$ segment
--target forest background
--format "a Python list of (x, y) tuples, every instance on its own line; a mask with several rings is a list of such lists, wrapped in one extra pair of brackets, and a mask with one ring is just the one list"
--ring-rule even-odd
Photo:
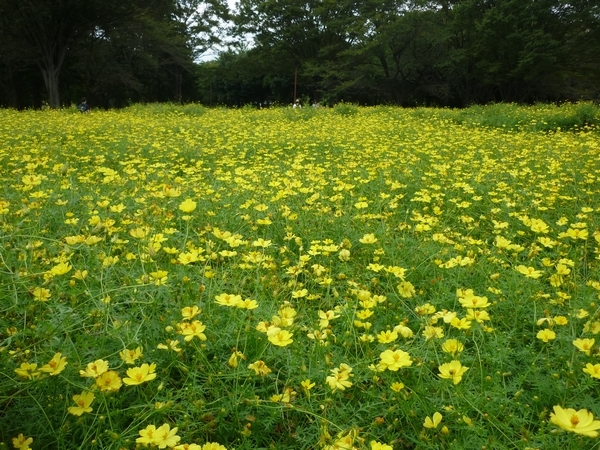
[[(94, 108), (120, 107), (139, 102), (196, 102), (208, 105), (242, 106), (249, 104), (290, 104), (296, 98), (313, 103), (331, 104), (343, 101), (368, 105), (383, 104), (463, 107), (477, 103), (502, 102), (533, 103), (600, 99), (600, 5), (594, 0), (241, 0), (232, 8), (223, 0), (0, 0), (0, 106), (20, 109), (71, 106), (85, 96)], [(215, 59), (207, 60), (206, 54), (217, 51)]]

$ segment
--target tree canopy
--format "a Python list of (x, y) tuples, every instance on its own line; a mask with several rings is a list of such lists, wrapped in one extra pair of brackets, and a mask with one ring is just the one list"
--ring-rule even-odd
[[(198, 101), (209, 105), (288, 104), (298, 98), (312, 102), (332, 103), (342, 101), (376, 104), (467, 106), (474, 103), (558, 101), (600, 98), (600, 6), (593, 0), (291, 0), (239, 0), (235, 11), (229, 11), (224, 0), (89, 0), (83, 3), (75, 0), (0, 0), (0, 104), (16, 107), (41, 106), (44, 101), (52, 107), (78, 102), (81, 96), (89, 97), (96, 106), (119, 106), (138, 101)], [(217, 44), (226, 44), (216, 60), (200, 62), (201, 53)]]

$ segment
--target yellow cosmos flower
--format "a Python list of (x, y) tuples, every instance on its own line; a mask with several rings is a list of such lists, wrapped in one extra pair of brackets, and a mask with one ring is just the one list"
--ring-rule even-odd
[(350, 260), (350, 256), (351, 254), (349, 250), (347, 249), (343, 249), (339, 251), (338, 258), (341, 260), (339, 261), (345, 262)]
[(471, 328), (471, 325), (473, 323), (466, 318), (459, 319), (458, 317), (454, 317), (450, 322), (451, 326), (460, 330), (467, 330)]
[(436, 429), (442, 420), (443, 416), (439, 412), (435, 412), (432, 417), (427, 416), (423, 424), (424, 427), (430, 429)]
[(210, 443), (206, 443), (202, 446), (202, 450), (227, 450), (227, 448), (221, 444), (209, 442)]
[(400, 382), (395, 382), (389, 387), (395, 392), (400, 392), (405, 387), (404, 383)]
[(243, 353), (234, 349), (233, 352), (228, 361), (228, 365), (233, 368), (237, 368), (239, 360), (245, 360), (246, 358), (243, 354)]
[(585, 409), (581, 409), (577, 411), (575, 409), (567, 408), (564, 409), (559, 405), (553, 407), (554, 412), (551, 414), (550, 419), (552, 423), (565, 430), (586, 436), (595, 438), (600, 434), (596, 430), (600, 429), (600, 420), (594, 420), (593, 414)]
[(553, 331), (549, 329), (542, 329), (544, 330), (540, 330), (537, 334), (536, 337), (546, 343), (547, 343), (551, 340), (554, 340), (556, 337), (556, 333)]
[(352, 386), (353, 383), (348, 379), (354, 375), (351, 374), (352, 368), (346, 364), (342, 363), (339, 368), (335, 368), (330, 371), (331, 375), (326, 378), (326, 381), (332, 391), (340, 390), (342, 391)]
[(159, 449), (163, 449), (168, 447), (171, 448), (175, 447), (181, 439), (180, 437), (176, 435), (178, 428), (176, 427), (171, 430), (170, 425), (165, 423), (154, 431), (153, 435), (154, 443)]
[(224, 293), (219, 295), (215, 296), (216, 303), (223, 306), (236, 307), (241, 301), (242, 303), (242, 299), (241, 295), (237, 295)]
[(130, 350), (126, 349), (122, 350), (119, 354), (121, 359), (127, 364), (134, 364), (136, 360), (142, 357), (143, 355), (143, 351), (142, 347), (138, 347), (134, 350)]
[(79, 374), (83, 377), (96, 378), (108, 371), (109, 367), (109, 362), (100, 359), (95, 361), (88, 364), (85, 370), (80, 370)]
[(122, 385), (122, 381), (117, 372), (113, 371), (106, 371), (101, 375), (96, 378), (96, 385), (103, 391), (107, 392), (111, 392), (118, 391)]
[(156, 378), (155, 368), (156, 370), (156, 364), (152, 363), (151, 366), (145, 363), (141, 365), (143, 366), (131, 368), (127, 370), (127, 377), (122, 380), (126, 385), (138, 385), (152, 380)]
[(457, 360), (453, 360), (449, 363), (445, 363), (439, 366), (438, 371), (439, 369), (440, 375), (439, 373), (440, 378), (451, 379), (455, 385), (461, 381), (464, 374), (469, 368), (464, 366)]
[(459, 301), (464, 308), (471, 309), (482, 309), (491, 306), (486, 296), (479, 296), (475, 295), (473, 289), (467, 289), (465, 290), (461, 289), (457, 289), (457, 296)]
[(410, 355), (406, 352), (399, 350), (391, 351), (393, 350), (386, 350), (380, 354), (381, 365), (384, 370), (387, 369), (391, 371), (396, 371), (403, 367), (408, 367), (412, 365), (412, 361)]
[(301, 382), (301, 385), (304, 391), (307, 393), (315, 386), (315, 383), (313, 382), (309, 379), (306, 379)]
[(191, 341), (194, 337), (198, 337), (202, 341), (206, 341), (207, 339), (206, 335), (203, 333), (207, 327), (200, 321), (196, 320), (192, 322), (183, 322), (178, 324), (179, 334), (183, 335), (186, 342)]
[(72, 397), (77, 406), (73, 406), (68, 408), (68, 412), (73, 415), (80, 416), (84, 413), (88, 413), (92, 411), (91, 404), (95, 398), (94, 394), (91, 392), (82, 392), (82, 394), (76, 395)]
[(58, 264), (49, 270), (52, 275), (58, 276), (63, 275), (69, 272), (72, 268), (71, 264), (65, 263), (64, 262)]
[(248, 369), (254, 370), (255, 374), (259, 376), (264, 376), (272, 372), (270, 368), (261, 360), (260, 360), (248, 365)]
[(374, 234), (370, 233), (369, 234), (365, 234), (362, 238), (359, 239), (359, 243), (360, 242), (367, 245), (376, 243), (378, 240), (375, 236)]
[(455, 339), (448, 339), (443, 343), (442, 347), (442, 350), (447, 353), (452, 354), (454, 357), (457, 353), (461, 353), (464, 349), (464, 345), (459, 341)]
[(581, 338), (573, 341), (574, 346), (584, 353), (589, 356), (592, 348), (595, 342), (595, 339), (591, 338), (592, 339), (588, 338), (581, 339)]
[(395, 331), (386, 330), (381, 332), (377, 335), (377, 338), (378, 342), (384, 344), (393, 342), (398, 339), (398, 333)]
[(184, 200), (179, 206), (180, 210), (185, 213), (189, 213), (195, 210), (197, 205), (197, 203), (188, 198), (189, 199)]
[(535, 268), (522, 265), (518, 265), (516, 268), (517, 271), (522, 274), (529, 278), (535, 279), (540, 278), (543, 274), (543, 272), (535, 269)]
[(424, 329), (422, 333), (424, 337), (425, 335), (426, 340), (434, 339), (435, 338), (440, 339), (444, 336), (444, 332), (442, 327), (436, 327), (428, 325)]
[(397, 287), (399, 293), (401, 297), (406, 298), (410, 298), (415, 296), (416, 292), (414, 286), (408, 281), (402, 281)]
[(272, 343), (277, 346), (285, 347), (293, 342), (293, 334), (287, 331), (288, 330), (283, 330), (277, 327), (271, 327), (267, 332), (268, 340)]
[(34, 300), (42, 302), (45, 302), (49, 300), (51, 296), (51, 292), (47, 289), (45, 288), (37, 287), (33, 289), (32, 294), (34, 298)]
[(186, 307), (182, 308), (181, 313), (184, 320), (190, 320), (196, 316), (197, 315), (201, 313), (201, 311), (199, 307), (195, 305), (194, 305), (190, 307)]
[(167, 283), (168, 279), (168, 272), (163, 270), (157, 270), (159, 271), (152, 272), (149, 274), (153, 281), (153, 284), (157, 286), (165, 285)]
[(67, 364), (66, 357), (62, 357), (62, 353), (56, 353), (50, 362), (40, 367), (40, 371), (48, 373), (52, 376), (59, 374), (63, 371)]
[(378, 442), (374, 440), (373, 439), (370, 443), (371, 450), (393, 450), (393, 447), (389, 445)]
[(23, 362), (19, 368), (14, 370), (16, 374), (22, 378), (25, 378), (31, 380), (35, 379), (39, 377), (41, 373), (37, 369), (37, 363), (31, 363)]
[(158, 437), (156, 435), (156, 425), (148, 425), (147, 427), (139, 431), (140, 437), (136, 438), (136, 442), (140, 444), (151, 445), (156, 445)]
[(598, 379), (600, 379), (600, 364), (595, 364), (587, 363), (585, 369), (584, 367), (583, 372), (588, 374), (592, 377)]
[(30, 444), (34, 443), (33, 442), (33, 438), (25, 436), (21, 432), (17, 437), (12, 439), (12, 442), (15, 449), (20, 450), (29, 450), (31, 449)]

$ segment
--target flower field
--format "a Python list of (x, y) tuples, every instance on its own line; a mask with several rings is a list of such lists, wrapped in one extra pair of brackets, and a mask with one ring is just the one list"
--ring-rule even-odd
[[(344, 105), (332, 109), (206, 110), (198, 106), (151, 105), (85, 115), (67, 111), (0, 112), (0, 448), (35, 449), (347, 449), (600, 449), (600, 139), (591, 105), (517, 107), (509, 105), (462, 111), (428, 109), (366, 108)], [(585, 107), (590, 123), (564, 122)]]

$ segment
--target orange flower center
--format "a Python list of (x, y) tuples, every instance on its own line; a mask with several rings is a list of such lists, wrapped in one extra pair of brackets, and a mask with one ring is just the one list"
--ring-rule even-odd
[(576, 414), (575, 414), (571, 416), (570, 421), (573, 426), (573, 427), (577, 426), (580, 420)]

